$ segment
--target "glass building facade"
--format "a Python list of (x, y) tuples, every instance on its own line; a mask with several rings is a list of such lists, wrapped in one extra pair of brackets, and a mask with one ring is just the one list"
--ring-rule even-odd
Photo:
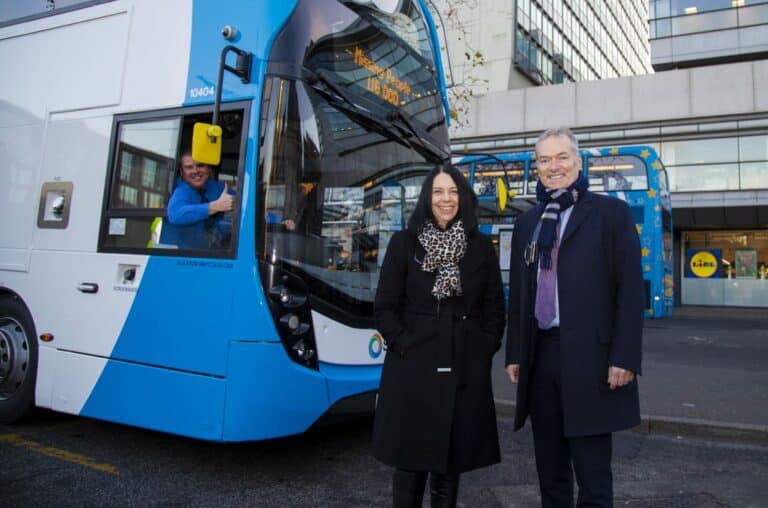
[(768, 1), (764, 0), (650, 0), (649, 31), (651, 39), (666, 37), (708, 32), (727, 29), (760, 25), (768, 23)]
[(768, 0), (649, 0), (649, 31), (653, 66), (656, 71), (724, 62), (741, 61), (763, 58), (768, 54)]
[(648, 32), (648, 2), (643, 0), (627, 0), (622, 2), (593, 0), (516, 0), (515, 17), (514, 66), (536, 84), (549, 84), (610, 78), (651, 72)]

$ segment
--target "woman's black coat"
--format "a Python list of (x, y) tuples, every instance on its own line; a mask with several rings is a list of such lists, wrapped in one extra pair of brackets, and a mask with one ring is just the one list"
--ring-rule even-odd
[(420, 263), (426, 253), (415, 236), (407, 231), (399, 231), (390, 241), (381, 271), (374, 312), (378, 330), (382, 333), (388, 349), (384, 364), (374, 425), (373, 455), (384, 463), (401, 469), (438, 472), (462, 472), (500, 462), (500, 455), (490, 372), (493, 354), (498, 350), (505, 323), (504, 297), (498, 261), (490, 239), (479, 233), (469, 236), (467, 252), (459, 264), (463, 294), (439, 301), (431, 294), (436, 274), (422, 271)]

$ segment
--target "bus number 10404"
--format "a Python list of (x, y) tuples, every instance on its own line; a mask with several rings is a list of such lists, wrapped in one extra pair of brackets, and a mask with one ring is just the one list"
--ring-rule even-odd
[(189, 91), (189, 96), (192, 98), (215, 96), (215, 87), (210, 86), (208, 87), (203, 87), (191, 88)]

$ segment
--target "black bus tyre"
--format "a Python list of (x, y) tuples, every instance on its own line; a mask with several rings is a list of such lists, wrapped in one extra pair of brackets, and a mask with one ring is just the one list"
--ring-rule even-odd
[(16, 296), (0, 296), (0, 423), (14, 423), (28, 414), (34, 406), (35, 390), (38, 356), (38, 347), (33, 322), (24, 304)]

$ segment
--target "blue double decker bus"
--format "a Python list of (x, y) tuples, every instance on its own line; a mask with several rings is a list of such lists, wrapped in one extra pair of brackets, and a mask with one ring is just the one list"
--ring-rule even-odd
[[(633, 215), (640, 240), (645, 287), (645, 316), (652, 318), (660, 318), (670, 315), (674, 306), (673, 277), (671, 201), (666, 170), (653, 148), (648, 146), (622, 146), (618, 147), (581, 149), (584, 175), (588, 178), (590, 191), (611, 195), (627, 202)], [(469, 179), (480, 199), (482, 229), (493, 237), (498, 245), (502, 270), (508, 270), (509, 264), (505, 252), (513, 233), (515, 216), (536, 205), (536, 184), (538, 180), (536, 160), (534, 152), (465, 156), (456, 162)], [(503, 211), (498, 209), (497, 182), (500, 177), (503, 181), (509, 198)]]
[[(0, 54), (7, 83), (0, 104), (0, 146), (4, 146), (0, 231), (0, 422), (14, 422), (35, 406), (213, 441), (256, 440), (301, 433), (327, 414), (372, 411), (383, 362), (382, 340), (372, 324), (372, 308), (379, 272), (389, 237), (403, 226), (425, 173), (449, 158), (447, 102), (436, 29), (423, 0), (230, 0), (222, 3), (205, 0), (68, 1), (66, 8), (19, 2), (0, 14)], [(179, 166), (188, 148), (197, 146), (196, 124), (208, 124), (219, 153), (205, 174), (232, 195), (232, 211), (216, 213), (217, 235), (204, 227), (170, 235), (169, 201), (183, 176)]]

